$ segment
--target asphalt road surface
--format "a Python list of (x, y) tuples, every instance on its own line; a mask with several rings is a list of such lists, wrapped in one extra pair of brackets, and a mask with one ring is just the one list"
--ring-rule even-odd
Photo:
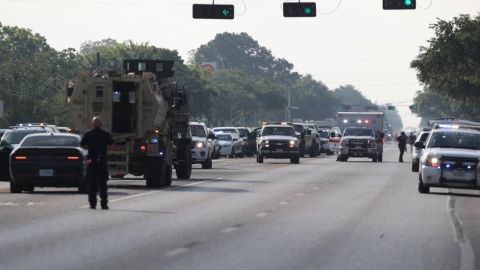
[(405, 164), (397, 163), (397, 150), (394, 145), (388, 145), (383, 163), (374, 163), (359, 159), (344, 163), (336, 162), (334, 156), (302, 159), (300, 165), (291, 165), (285, 160), (267, 160), (259, 166), (254, 159), (223, 159), (215, 161), (213, 170), (202, 170), (196, 165), (190, 181), (175, 181), (171, 187), (160, 189), (145, 189), (143, 180), (109, 181), (110, 211), (88, 209), (87, 196), (77, 194), (75, 189), (38, 189), (32, 194), (10, 194), (6, 183), (0, 184), (0, 269), (267, 269), (409, 269), (452, 269), (471, 270), (480, 268), (480, 263), (475, 264), (476, 254), (480, 253), (480, 196), (478, 191), (432, 189), (432, 194), (423, 195), (417, 192), (417, 175), (410, 171), (409, 152)]

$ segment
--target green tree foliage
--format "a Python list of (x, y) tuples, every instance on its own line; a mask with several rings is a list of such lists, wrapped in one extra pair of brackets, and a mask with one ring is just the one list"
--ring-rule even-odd
[(411, 67), (417, 69), (417, 77), (424, 85), (424, 91), (417, 94), (416, 101), (418, 105), (418, 114), (423, 117), (442, 116), (459, 116), (467, 118), (474, 118), (480, 116), (480, 108), (478, 104), (480, 100), (480, 16), (472, 18), (468, 15), (461, 15), (449, 21), (439, 20), (431, 26), (435, 33), (434, 37), (429, 40), (429, 47), (420, 47), (420, 52), (416, 59), (412, 61)]

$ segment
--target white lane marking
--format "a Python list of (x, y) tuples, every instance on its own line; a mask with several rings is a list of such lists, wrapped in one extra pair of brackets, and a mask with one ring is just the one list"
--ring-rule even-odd
[(165, 254), (164, 256), (169, 257), (171, 257), (179, 255), (183, 253), (184, 253), (190, 249), (183, 247), (182, 248), (178, 248), (170, 251)]
[(317, 190), (321, 188), (317, 186), (316, 186), (311, 188), (314, 190)]
[(446, 205), (447, 214), (449, 215), (451, 224), (453, 229), (454, 237), (454, 241), (459, 244), (460, 250), (460, 270), (475, 270), (475, 255), (470, 241), (468, 237), (464, 232), (461, 219), (459, 218), (457, 213), (455, 209), (455, 197), (450, 194), (447, 198), (447, 207)]
[(279, 203), (280, 206), (284, 205), (288, 205), (290, 203), (287, 201), (283, 201)]
[[(176, 190), (185, 187), (193, 186), (207, 182), (212, 181), (210, 180), (203, 180), (205, 181), (201, 181), (188, 184), (184, 185), (167, 188), (159, 190), (154, 190), (146, 192), (131, 195), (115, 199), (109, 201), (109, 205), (110, 204), (126, 200), (132, 199), (149, 195), (161, 192), (162, 191), (167, 191)], [(84, 205), (79, 208), (84, 209), (89, 208), (89, 205)]]
[(239, 227), (230, 227), (225, 229), (224, 229), (220, 232), (224, 234), (225, 234), (233, 232), (239, 229), (237, 228)]
[(307, 195), (304, 193), (298, 193), (295, 195), (301, 197)]
[(29, 202), (25, 205), (28, 206), (40, 205), (44, 205), (47, 203), (43, 202), (36, 203), (34, 202)]
[(19, 206), (19, 204), (12, 202), (7, 202), (3, 203), (5, 202), (0, 202), (0, 206)]
[(255, 216), (260, 218), (263, 217), (268, 216), (268, 213), (264, 212), (260, 212), (262, 213), (259, 213)]

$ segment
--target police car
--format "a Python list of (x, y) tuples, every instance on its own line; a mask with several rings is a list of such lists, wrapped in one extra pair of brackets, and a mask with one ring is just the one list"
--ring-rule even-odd
[(257, 163), (263, 163), (264, 158), (287, 159), (290, 159), (290, 163), (298, 165), (300, 156), (299, 143), (293, 126), (288, 123), (265, 123), (262, 128), (260, 135), (257, 141)]
[(420, 141), (415, 143), (415, 147), (423, 149), (420, 159), (420, 165), (418, 189), (419, 193), (429, 193), (431, 187), (457, 188), (472, 189), (480, 189), (480, 178), (478, 174), (479, 169), (480, 151), (480, 133), (478, 126), (473, 127), (454, 125), (440, 125), (433, 129), (425, 143)]

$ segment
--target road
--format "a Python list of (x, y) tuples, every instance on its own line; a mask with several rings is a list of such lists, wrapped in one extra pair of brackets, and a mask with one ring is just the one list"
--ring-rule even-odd
[(86, 195), (76, 194), (75, 189), (38, 189), (32, 194), (9, 194), (4, 183), (0, 188), (0, 269), (259, 269), (436, 269), (475, 270), (475, 256), (480, 250), (480, 224), (479, 191), (432, 189), (432, 194), (423, 195), (417, 192), (417, 176), (410, 171), (410, 163), (397, 163), (395, 145), (388, 145), (383, 163), (373, 163), (360, 159), (345, 163), (335, 162), (335, 157), (304, 158), (299, 165), (291, 165), (285, 160), (266, 160), (264, 164), (256, 164), (254, 159), (222, 159), (215, 162), (213, 170), (194, 169), (191, 181), (174, 181), (173, 186), (162, 189), (146, 189), (142, 180), (110, 181), (110, 211), (87, 209)]

